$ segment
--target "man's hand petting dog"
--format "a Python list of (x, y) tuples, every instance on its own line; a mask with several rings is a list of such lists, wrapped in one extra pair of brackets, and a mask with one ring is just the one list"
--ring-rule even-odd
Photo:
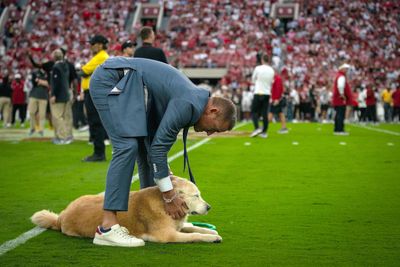
[(172, 190), (165, 192), (163, 192), (164, 206), (166, 213), (170, 216), (175, 220), (183, 218), (187, 213), (188, 209), (188, 208), (185, 202), (177, 193), (173, 188)]

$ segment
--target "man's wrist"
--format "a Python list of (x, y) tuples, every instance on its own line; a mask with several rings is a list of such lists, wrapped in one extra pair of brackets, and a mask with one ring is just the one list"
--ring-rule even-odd
[(158, 186), (161, 192), (165, 192), (169, 191), (173, 189), (173, 186), (171, 180), (169, 176), (159, 179), (154, 179), (155, 182)]

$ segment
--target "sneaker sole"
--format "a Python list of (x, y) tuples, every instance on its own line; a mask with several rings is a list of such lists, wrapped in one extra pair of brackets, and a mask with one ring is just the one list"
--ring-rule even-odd
[(145, 244), (145, 242), (139, 242), (136, 244), (131, 244), (115, 243), (110, 241), (98, 239), (95, 238), (93, 241), (93, 244), (98, 245), (105, 246), (109, 246), (126, 247), (137, 247), (144, 246)]

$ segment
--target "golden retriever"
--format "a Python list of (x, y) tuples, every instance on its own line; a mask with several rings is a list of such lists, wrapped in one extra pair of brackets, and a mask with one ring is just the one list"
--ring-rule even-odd
[[(118, 218), (120, 225), (128, 229), (130, 234), (147, 241), (164, 243), (173, 242), (179, 242), (183, 243), (192, 242), (211, 242), (218, 243), (223, 240), (216, 231), (200, 227), (197, 227), (187, 222), (188, 215), (207, 214), (210, 207), (201, 197), (198, 188), (194, 184), (187, 180), (175, 176), (171, 179), (175, 189), (184, 200), (188, 208), (187, 214), (184, 218), (175, 220), (165, 213), (162, 195), (157, 186), (151, 187), (135, 192), (130, 192), (128, 212), (118, 212)], [(102, 220), (103, 203), (104, 195), (86, 195), (77, 199), (68, 205), (59, 215), (47, 210), (38, 211), (31, 217), (31, 221), (35, 224), (41, 227), (57, 230), (69, 236), (90, 237), (94, 237), (97, 226), (101, 224)]]

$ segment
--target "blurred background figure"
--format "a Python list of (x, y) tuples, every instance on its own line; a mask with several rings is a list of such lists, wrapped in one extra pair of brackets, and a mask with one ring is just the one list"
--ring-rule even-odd
[(12, 90), (11, 85), (9, 80), (9, 76), (10, 75), (6, 74), (1, 78), (0, 79), (0, 110), (2, 117), (1, 115), (3, 122), (3, 127), (8, 129), (11, 125), (11, 120), (12, 102), (11, 98), (12, 94)]
[(69, 144), (73, 141), (72, 130), (72, 117), (71, 96), (69, 79), (70, 75), (68, 63), (64, 59), (64, 53), (59, 49), (55, 49), (52, 54), (55, 62), (52, 69), (51, 76), (51, 86), (50, 103), (54, 129), (55, 138), (53, 139), (53, 143), (57, 145)]
[(92, 138), (94, 149), (93, 154), (85, 157), (82, 161), (87, 162), (97, 162), (106, 160), (105, 153), (105, 146), (104, 142), (106, 137), (106, 133), (101, 121), (98, 113), (93, 103), (89, 90), (90, 79), (92, 74), (98, 66), (104, 62), (109, 56), (107, 52), (108, 44), (108, 39), (102, 35), (94, 35), (89, 41), (90, 45), (90, 49), (92, 53), (93, 57), (84, 65), (79, 73), (81, 77), (81, 90), (83, 91), (83, 95), (86, 109), (90, 135)]
[(351, 91), (348, 80), (346, 75), (351, 66), (345, 63), (340, 66), (336, 75), (333, 86), (333, 90), (332, 105), (334, 106), (335, 110), (334, 135), (349, 135), (349, 133), (345, 131), (345, 127), (344, 123), (346, 112), (346, 107), (351, 101)]
[(15, 126), (16, 118), (16, 113), (18, 112), (19, 117), (20, 121), (20, 127), (24, 128), (25, 126), (25, 122), (27, 110), (27, 98), (24, 89), (25, 82), (22, 78), (20, 73), (16, 73), (14, 77), (15, 78), (12, 82), (11, 84), (12, 92), (12, 106), (13, 104), (12, 113), (12, 117), (11, 124)]
[(134, 43), (129, 40), (128, 40), (124, 42), (121, 47), (122, 56), (129, 57), (133, 57), (134, 53), (134, 49), (136, 45), (136, 43)]
[(167, 58), (166, 58), (165, 54), (162, 49), (154, 47), (153, 44), (155, 40), (155, 34), (152, 28), (153, 27), (151, 27), (146, 26), (141, 29), (140, 34), (142, 42), (142, 46), (136, 49), (135, 54), (134, 52), (134, 57), (144, 58), (156, 60), (168, 64)]
[(29, 135), (31, 136), (37, 131), (39, 135), (43, 137), (44, 133), (44, 128), (47, 108), (49, 96), (49, 85), (48, 81), (47, 74), (42, 68), (38, 68), (31, 73), (31, 78), (32, 88), (29, 94), (29, 99), (28, 108), (30, 119), (30, 128)]

